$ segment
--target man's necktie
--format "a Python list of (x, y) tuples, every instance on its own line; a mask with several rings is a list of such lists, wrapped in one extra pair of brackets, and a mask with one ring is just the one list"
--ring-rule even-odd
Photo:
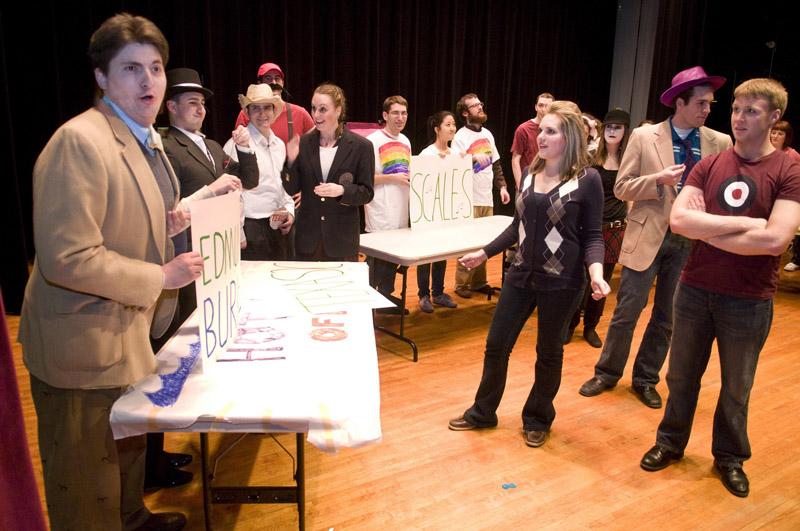
[(684, 160), (685, 169), (677, 186), (677, 190), (680, 191), (687, 177), (691, 171), (696, 162), (695, 155), (692, 148), (692, 143), (687, 135), (687, 138), (682, 139), (681, 141), (685, 151), (685, 162)]

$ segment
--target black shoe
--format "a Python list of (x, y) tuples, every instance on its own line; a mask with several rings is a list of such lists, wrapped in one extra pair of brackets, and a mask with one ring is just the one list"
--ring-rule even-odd
[(174, 512), (164, 512), (160, 513), (152, 513), (146, 521), (140, 526), (135, 529), (135, 531), (177, 531), (183, 529), (187, 522), (186, 518), (182, 513)]
[(642, 403), (651, 408), (658, 409), (662, 407), (662, 400), (655, 387), (647, 385), (640, 386), (634, 385), (631, 390), (635, 393)]
[(547, 431), (525, 430), (524, 429), (523, 434), (526, 445), (530, 447), (541, 447), (544, 443), (547, 435)]
[(584, 329), (583, 336), (586, 341), (591, 346), (595, 348), (602, 348), (603, 343), (599, 336), (593, 328)]
[(683, 453), (677, 453), (662, 447), (657, 444), (645, 453), (640, 462), (641, 468), (647, 471), (656, 471), (661, 470), (672, 464), (673, 461), (678, 461), (683, 457)]
[(492, 295), (494, 292), (494, 288), (493, 288), (488, 284), (476, 289), (472, 287), (471, 291), (474, 292), (481, 293), (487, 295)]
[(566, 332), (564, 337), (563, 340), (563, 344), (567, 344), (571, 342), (574, 332), (575, 329), (570, 327)]
[(725, 465), (714, 461), (714, 468), (719, 474), (722, 482), (726, 489), (732, 494), (738, 497), (747, 497), (749, 494), (749, 481), (741, 466), (737, 464)]
[(590, 397), (596, 396), (608, 389), (613, 388), (616, 384), (607, 384), (598, 377), (595, 376), (583, 384), (579, 390), (579, 394), (583, 396)]
[(187, 454), (179, 453), (164, 452), (164, 456), (167, 460), (170, 466), (174, 468), (181, 468), (188, 465), (192, 462), (192, 455)]
[(193, 475), (191, 472), (173, 468), (152, 477), (145, 477), (144, 491), (149, 493), (157, 491), (163, 488), (171, 488), (187, 484), (192, 481)]
[(448, 426), (450, 430), (457, 431), (463, 431), (488, 428), (495, 426), (480, 426), (476, 425), (464, 418), (463, 415), (457, 418), (452, 419), (448, 422)]

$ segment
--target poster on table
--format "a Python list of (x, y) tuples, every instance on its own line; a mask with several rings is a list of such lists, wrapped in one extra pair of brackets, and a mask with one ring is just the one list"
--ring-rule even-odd
[(413, 156), (410, 168), (409, 214), (412, 229), (441, 223), (473, 218), (473, 171), (470, 157), (462, 157), (458, 155), (450, 155), (444, 158), (437, 156)]
[(200, 366), (203, 373), (211, 370), (219, 355), (237, 335), (241, 301), (239, 290), (241, 283), (241, 219), (240, 192), (236, 192), (190, 203), (191, 221), (192, 249), (200, 254), (203, 261), (202, 275), (195, 281), (200, 344)]

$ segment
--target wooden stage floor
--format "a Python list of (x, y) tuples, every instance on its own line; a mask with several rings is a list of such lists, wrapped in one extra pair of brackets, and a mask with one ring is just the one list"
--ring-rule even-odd
[[(520, 413), (533, 380), (535, 316), (525, 327), (511, 358), (509, 376), (496, 430), (451, 432), (446, 423), (471, 404), (481, 373), (484, 341), (496, 302), (483, 297), (464, 300), (452, 294), (455, 262), (449, 261), (445, 288), (461, 306), (457, 309), (437, 309), (431, 316), (418, 310), (414, 269), (409, 274), (411, 316), (407, 319), (407, 333), (421, 349), (419, 363), (412, 363), (409, 346), (378, 332), (383, 442), (330, 455), (306, 445), (306, 526), (310, 530), (397, 529), (463, 530), (482, 529), (633, 529), (800, 529), (800, 410), (794, 401), (800, 385), (797, 336), (800, 329), (800, 272), (782, 274), (772, 331), (762, 353), (750, 405), (749, 430), (754, 457), (744, 465), (751, 482), (751, 496), (740, 500), (727, 492), (712, 472), (711, 423), (720, 382), (717, 356), (713, 354), (703, 384), (691, 440), (682, 461), (660, 472), (648, 473), (638, 467), (640, 457), (652, 445), (663, 410), (646, 409), (630, 391), (630, 362), (618, 387), (595, 398), (580, 397), (578, 387), (591, 376), (600, 351), (583, 342), (579, 329), (565, 351), (562, 385), (555, 402), (557, 414), (550, 437), (542, 448), (528, 448), (522, 440)], [(225, 483), (290, 484), (290, 460), (270, 436), (252, 435), (230, 451), (218, 469), (218, 480)], [(179, 510), (188, 515), (190, 529), (204, 528), (199, 473), (199, 437), (195, 434), (167, 434), (167, 449), (192, 453), (196, 461), (188, 467), (197, 477), (190, 485), (145, 496), (151, 510)], [(214, 530), (296, 529), (297, 515), (293, 506), (263, 505), (213, 506)], [(34, 411), (18, 343), (13, 345), (29, 440), (40, 487), (41, 482)], [(615, 302), (613, 292), (597, 331), (603, 339)], [(212, 451), (231, 442), (236, 436), (211, 434)], [(490, 282), (499, 285), (499, 258), (489, 263)], [(647, 308), (634, 335), (634, 353), (650, 312)], [(293, 435), (278, 435), (276, 439), (293, 451)], [(18, 318), (10, 317), (11, 335), (15, 338)], [(658, 390), (666, 398), (665, 369)], [(398, 318), (378, 317), (382, 322), (393, 323)]]

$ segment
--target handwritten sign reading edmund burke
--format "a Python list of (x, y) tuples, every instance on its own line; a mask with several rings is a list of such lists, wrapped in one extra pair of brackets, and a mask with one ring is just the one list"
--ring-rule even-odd
[(451, 155), (444, 158), (436, 156), (413, 156), (410, 168), (410, 201), (409, 210), (412, 229), (426, 224), (445, 222), (473, 217), (473, 173), (470, 156), (463, 158), (457, 155)]
[(195, 281), (202, 367), (204, 373), (216, 362), (217, 354), (237, 336), (240, 307), (239, 287), (241, 283), (240, 257), (241, 253), (240, 192), (235, 192), (221, 196), (190, 203), (191, 217), (192, 249), (200, 254), (203, 260), (203, 270), (201, 276)]

